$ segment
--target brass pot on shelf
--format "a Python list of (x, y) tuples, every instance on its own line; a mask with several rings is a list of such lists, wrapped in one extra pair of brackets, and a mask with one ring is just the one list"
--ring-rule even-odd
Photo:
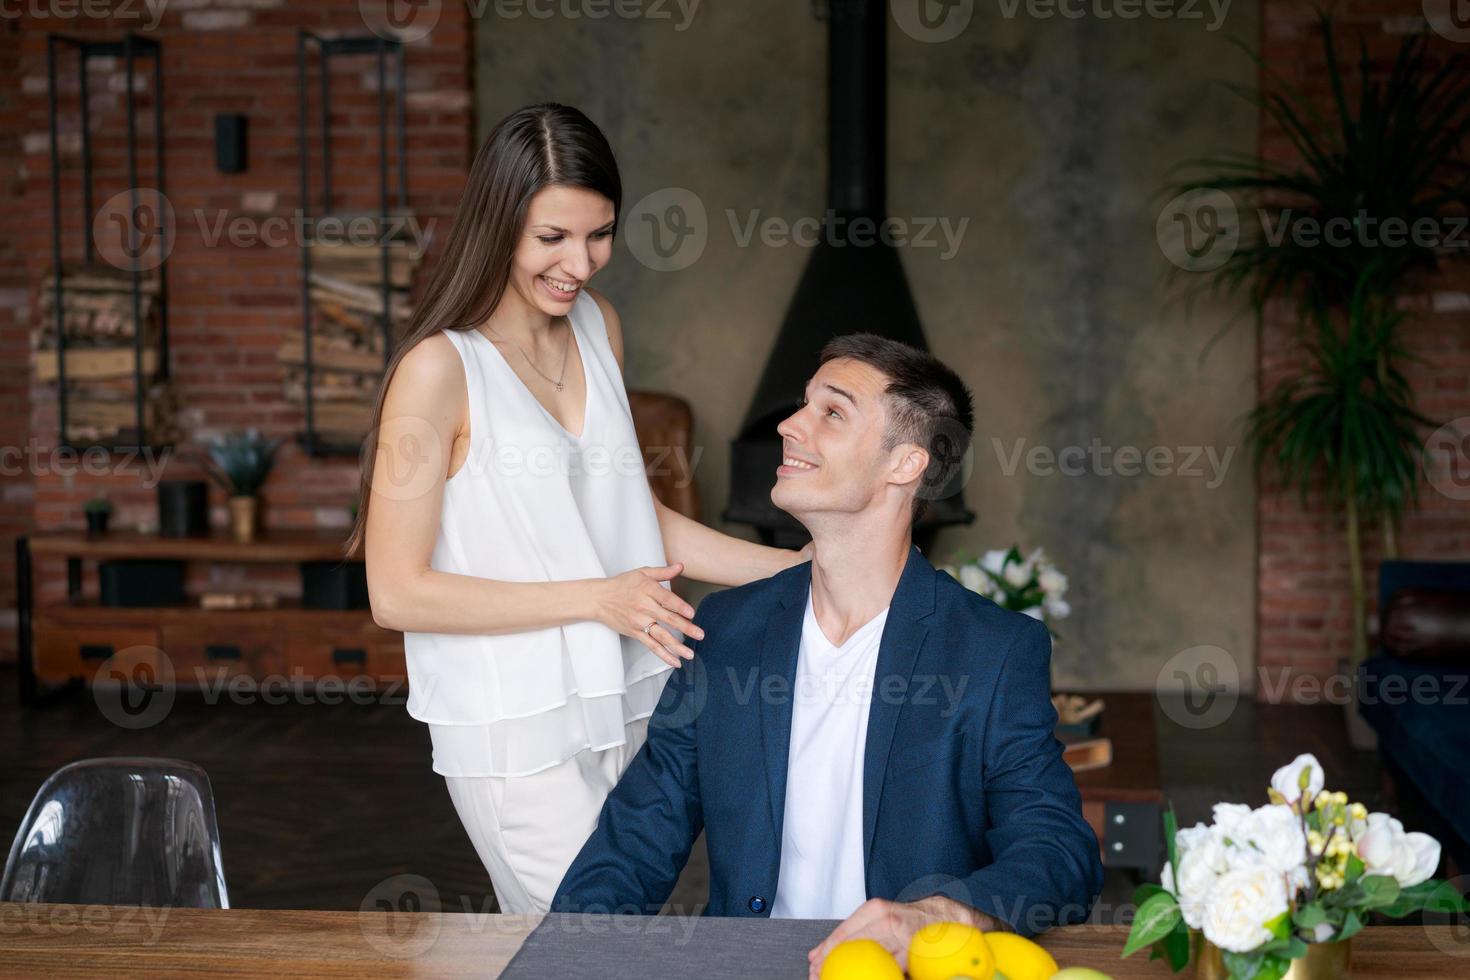
[(255, 535), (257, 511), (257, 497), (240, 495), (230, 497), (228, 501), (233, 537), (237, 542), (246, 543), (254, 540)]
[[(1291, 965), (1283, 980), (1341, 980), (1350, 976), (1351, 954), (1351, 939), (1340, 941), (1308, 944), (1306, 955), (1291, 961)], [(1205, 939), (1201, 933), (1193, 933), (1192, 938), (1192, 958), (1196, 980), (1229, 980), (1229, 973), (1224, 964), (1222, 950)]]

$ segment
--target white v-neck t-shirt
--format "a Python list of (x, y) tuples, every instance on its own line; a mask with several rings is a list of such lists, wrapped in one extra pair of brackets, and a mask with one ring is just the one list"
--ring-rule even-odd
[(816, 619), (809, 589), (795, 676), (778, 886), (770, 915), (779, 918), (845, 919), (867, 899), (863, 847), (863, 772), (869, 710), (881, 637), (889, 607), (858, 629), (840, 648), (830, 643)]

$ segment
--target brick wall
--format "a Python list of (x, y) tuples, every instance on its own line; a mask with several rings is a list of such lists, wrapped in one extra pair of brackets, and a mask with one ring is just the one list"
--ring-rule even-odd
[[(1259, 696), (1275, 700), (1300, 700), (1312, 683), (1334, 675), (1336, 662), (1351, 652), (1351, 599), (1344, 520), (1328, 511), (1319, 492), (1311, 495), (1304, 510), (1296, 491), (1283, 491), (1268, 472), (1261, 485), (1259, 500)], [(1422, 413), (1443, 423), (1470, 413), (1470, 266), (1462, 252), (1443, 275), (1420, 282), (1406, 303), (1416, 315), (1403, 334), (1408, 348), (1424, 362), (1403, 365)], [(1426, 32), (1432, 58), (1466, 49), (1428, 30), (1419, 0), (1363, 0), (1337, 5), (1339, 60), (1356, 67), (1359, 30), (1364, 34), (1376, 70), (1386, 73), (1405, 32)], [(1278, 75), (1326, 103), (1329, 96), (1315, 9), (1308, 0), (1264, 0), (1261, 17), (1265, 60)], [(1407, 516), (1399, 532), (1399, 553), (1404, 559), (1470, 560), (1470, 504), (1449, 498), (1424, 481), (1421, 485), (1420, 508)], [(1274, 388), (1301, 363), (1300, 353), (1292, 342), (1295, 328), (1287, 310), (1276, 308), (1265, 317), (1260, 347), (1262, 392)], [(1377, 566), (1384, 556), (1379, 528), (1365, 527), (1363, 548), (1370, 631), (1376, 631)], [(1283, 134), (1263, 119), (1262, 153), (1277, 162), (1293, 160), (1292, 149)]]
[[(8, 363), (23, 363), (28, 343), (22, 304), (35, 302), (51, 255), (49, 149), (46, 84), (46, 33), (117, 38), (130, 29), (163, 44), (166, 190), (177, 220), (176, 241), (168, 260), (170, 358), (187, 437), (154, 472), (163, 478), (203, 478), (203, 471), (188, 456), (196, 438), (252, 426), (287, 439), (263, 494), (262, 522), (268, 527), (347, 527), (358, 478), (356, 458), (310, 459), (293, 440), (304, 423), (302, 408), (285, 400), (276, 348), (301, 321), (297, 123), (296, 45), (298, 28), (330, 35), (368, 35), (357, 0), (299, 3), (278, 0), (192, 0), (167, 4), (156, 27), (138, 22), (148, 5), (130, 4), (135, 20), (21, 17), (0, 23), (13, 39), (3, 53), (7, 83), (0, 97), (0, 194), (11, 191), (15, 162), (23, 166), (21, 196), (10, 209), (18, 235), (0, 238), (8, 257), (0, 284), (0, 332)], [(464, 4), (442, 4), (435, 28), (407, 49), (408, 206), (424, 228), (437, 230), (425, 261), (432, 262), (446, 235), (473, 153), (470, 21)], [(9, 538), (29, 519), (38, 530), (85, 526), (80, 504), (100, 491), (113, 497), (115, 524), (126, 528), (156, 522), (156, 496), (145, 460), (123, 473), (117, 457), (100, 473), (41, 454), (33, 466), (34, 502), (24, 479), (0, 499), (0, 525)], [(377, 208), (376, 57), (333, 59), (334, 189), (337, 209)], [(94, 155), (94, 207), (126, 188), (124, 66), (121, 59), (94, 67), (89, 76)], [(81, 258), (80, 142), (75, 55), (61, 61), (64, 260)], [(0, 372), (5, 445), (23, 445), (28, 435), (49, 446), (58, 434), (54, 391), (32, 383), (29, 408), (24, 374)], [(219, 173), (214, 164), (213, 117), (225, 111), (249, 116), (248, 170), (238, 174)], [(154, 91), (150, 61), (141, 60), (135, 101), (140, 139), (139, 184), (151, 186)], [(239, 582), (290, 592), (296, 588), (295, 571), (239, 570)], [(64, 590), (62, 569), (40, 565), (38, 587), (48, 599)], [(228, 522), (223, 493), (211, 483), (212, 521), (220, 527)], [(235, 222), (279, 237), (213, 235)], [(320, 152), (313, 145), (313, 212), (320, 213)], [(312, 128), (317, 119), (313, 59)]]

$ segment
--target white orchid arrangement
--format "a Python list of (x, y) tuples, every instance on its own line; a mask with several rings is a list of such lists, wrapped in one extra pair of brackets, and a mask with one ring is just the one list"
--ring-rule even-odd
[(1042, 548), (1037, 548), (1023, 560), (1018, 547), (1014, 546), (1007, 550), (990, 550), (978, 559), (940, 566), (945, 571), (966, 587), (1008, 609), (1022, 612), (1044, 622), (1066, 618), (1070, 613), (1070, 607), (1064, 597), (1068, 586), (1067, 577), (1056, 568)]
[(1427, 833), (1406, 833), (1399, 820), (1348, 801), (1345, 793), (1325, 791), (1322, 768), (1314, 756), (1305, 753), (1274, 773), (1268, 795), (1271, 803), (1253, 809), (1243, 804), (1216, 803), (1211, 824), (1177, 830), (1172, 810), (1164, 817), (1168, 856), (1159, 884), (1142, 884), (1133, 896), (1138, 906), (1123, 957), (1152, 946), (1151, 958), (1165, 958), (1176, 972), (1189, 962), (1192, 932), (1220, 948), (1229, 975), (1237, 980), (1279, 980), (1309, 944), (1346, 940), (1359, 930), (1370, 911), (1397, 918), (1421, 910), (1444, 912), (1470, 911), (1463, 897), (1449, 883), (1430, 879), (1440, 862), (1441, 844)]

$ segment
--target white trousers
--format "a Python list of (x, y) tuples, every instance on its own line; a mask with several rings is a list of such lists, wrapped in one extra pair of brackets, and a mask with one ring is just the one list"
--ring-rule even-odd
[(445, 777), (452, 802), (491, 880), (502, 914), (547, 913), (557, 888), (571, 864), (595, 828), (605, 799), (646, 739), (648, 718), (628, 723), (625, 744), (600, 751), (585, 749), (559, 765), (521, 777)]

